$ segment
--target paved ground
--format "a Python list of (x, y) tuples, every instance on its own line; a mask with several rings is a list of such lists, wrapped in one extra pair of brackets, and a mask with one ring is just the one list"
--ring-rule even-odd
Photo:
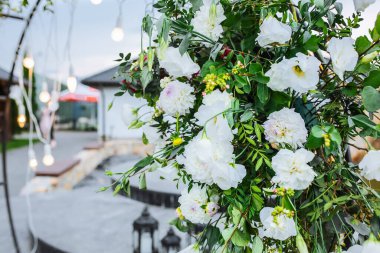
[[(27, 173), (28, 155), (27, 147), (9, 151), (7, 157), (9, 186), (11, 197), (11, 202), (14, 212), (14, 219), (16, 224), (19, 240), (24, 252), (30, 252), (26, 251), (28, 244), (28, 236), (26, 228), (27, 227), (26, 200), (18, 196), (23, 186), (25, 185)], [(57, 132), (56, 134), (57, 146), (52, 150), (56, 160), (59, 160), (71, 157), (78, 153), (86, 144), (97, 140), (97, 136), (96, 132)], [(4, 195), (3, 188), (0, 188), (0, 253), (12, 253), (11, 246), (12, 246), (10, 237), (9, 230), (5, 208)], [(35, 149), (36, 155), (39, 161), (41, 162), (43, 154), (43, 144), (36, 144)], [(0, 170), (0, 181), (2, 178), (2, 170)], [(0, 159), (2, 158), (0, 154)]]
[[(74, 190), (32, 195), (29, 200), (31, 211), (29, 215), (37, 235), (45, 241), (70, 253), (117, 253), (131, 252), (132, 244), (132, 222), (141, 214), (144, 204), (119, 196), (113, 197), (111, 192), (95, 193), (102, 186), (109, 185), (110, 179), (104, 176), (103, 171), (96, 170), (78, 185)], [(30, 252), (30, 237), (28, 231), (28, 216), (27, 199), (18, 195), (25, 181), (25, 168), (27, 160), (26, 149), (20, 149), (9, 153), (9, 163), (12, 168), (9, 173), (11, 181), (12, 203), (18, 236), (23, 253)], [(65, 132), (57, 134), (58, 145), (54, 153), (58, 160), (75, 154), (80, 151), (82, 146), (96, 139), (96, 135), (92, 133), (75, 133)], [(3, 199), (0, 194), (0, 253), (13, 253), (12, 243), (9, 234), (9, 230), (4, 213), (5, 207)], [(150, 207), (151, 214), (160, 222), (157, 242), (164, 237), (169, 226), (168, 222), (176, 216), (174, 210), (156, 207)], [(186, 236), (182, 234), (182, 246), (186, 246)], [(35, 150), (39, 153), (43, 152), (40, 144)], [(132, 156), (124, 161), (132, 161), (137, 158)]]

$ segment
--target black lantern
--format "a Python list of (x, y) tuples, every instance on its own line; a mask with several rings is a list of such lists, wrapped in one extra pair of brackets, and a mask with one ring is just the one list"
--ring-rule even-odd
[(140, 217), (136, 219), (133, 223), (133, 245), (134, 253), (149, 252), (149, 251), (153, 253), (158, 253), (158, 250), (155, 245), (156, 245), (158, 225), (158, 221), (153, 217), (150, 214), (147, 207), (145, 207)]
[(181, 238), (175, 234), (173, 229), (171, 227), (164, 238), (162, 238), (161, 242), (163, 250), (163, 253), (176, 253), (180, 250), (180, 246)]

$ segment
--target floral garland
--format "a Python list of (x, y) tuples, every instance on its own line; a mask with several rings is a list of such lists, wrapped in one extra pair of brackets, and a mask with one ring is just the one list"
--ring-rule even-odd
[[(379, 231), (380, 202), (378, 193), (371, 186), (370, 180), (380, 180), (380, 151), (374, 150), (366, 138), (379, 138), (380, 128), (372, 119), (378, 119), (376, 111), (380, 109), (380, 77), (379, 62), (380, 16), (370, 33), (371, 37), (363, 36), (354, 40), (350, 37), (353, 29), (358, 28), (362, 19), (359, 13), (376, 0), (354, 1), (357, 12), (347, 19), (341, 15), (344, 4), (331, 0), (275, 0), (271, 1), (261, 0), (160, 0), (153, 6), (162, 16), (156, 20), (148, 15), (143, 20), (143, 30), (150, 38), (149, 48), (141, 51), (138, 60), (131, 60), (129, 55), (120, 54), (118, 75), (124, 80), (116, 97), (127, 93), (145, 101), (145, 106), (137, 108), (126, 105), (124, 118), (129, 128), (143, 128), (143, 143), (155, 144), (156, 150), (120, 176), (113, 186), (115, 193), (121, 190), (129, 192), (129, 177), (139, 175), (141, 188), (146, 188), (145, 174), (158, 170), (165, 179), (186, 186), (179, 199), (178, 218), (171, 223), (182, 231), (188, 231), (196, 224), (205, 224), (205, 229), (197, 237), (197, 243), (181, 252), (344, 252), (380, 252)], [(352, 138), (363, 138), (369, 145), (359, 148), (369, 152), (358, 166), (349, 161), (349, 147), (354, 145)]]

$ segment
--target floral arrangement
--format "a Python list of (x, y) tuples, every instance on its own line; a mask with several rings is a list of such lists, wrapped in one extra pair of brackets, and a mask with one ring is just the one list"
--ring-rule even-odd
[[(133, 61), (129, 55), (120, 54), (118, 75), (124, 80), (116, 97), (127, 93), (145, 101), (144, 106), (136, 108), (126, 104), (123, 116), (130, 128), (143, 128), (142, 142), (155, 144), (155, 151), (123, 173), (113, 186), (116, 192), (123, 190), (129, 193), (129, 177), (139, 175), (141, 189), (146, 187), (145, 174), (157, 171), (172, 183), (185, 185), (173, 224), (182, 231), (190, 231), (195, 224), (205, 224), (204, 230), (196, 236), (198, 242), (182, 252), (335, 252), (380, 252), (379, 232), (380, 196), (371, 186), (371, 180), (380, 181), (380, 151), (374, 150), (367, 138), (379, 138), (380, 126), (373, 122), (380, 107), (380, 57), (380, 16), (369, 35), (351, 39), (351, 33), (362, 21), (360, 13), (376, 0), (354, 1), (357, 12), (347, 19), (341, 15), (344, 4), (331, 0), (254, 0), (158, 0), (153, 6), (161, 16), (157, 19), (147, 15), (143, 20), (142, 30), (149, 36), (149, 46)], [(353, 164), (350, 159), (350, 146), (369, 152), (359, 165)], [(353, 138), (363, 138), (368, 145), (358, 148), (353, 142)]]

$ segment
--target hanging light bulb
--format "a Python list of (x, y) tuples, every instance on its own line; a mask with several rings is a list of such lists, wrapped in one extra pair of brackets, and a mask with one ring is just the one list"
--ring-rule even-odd
[(42, 89), (39, 95), (39, 98), (42, 103), (47, 103), (49, 102), (51, 97), (49, 92), (48, 91), (47, 83), (44, 81), (42, 84)]
[(23, 128), (25, 126), (26, 122), (25, 108), (23, 104), (22, 103), (18, 105), (18, 113), (17, 122), (20, 128)]
[(55, 160), (51, 152), (51, 146), (49, 144), (45, 144), (44, 149), (45, 153), (44, 154), (43, 160), (42, 161), (45, 166), (50, 166), (54, 164)]
[(93, 5), (98, 5), (102, 3), (102, 0), (90, 0)]
[(67, 84), (68, 89), (70, 93), (74, 93), (76, 91), (77, 85), (77, 79), (74, 75), (73, 73), (73, 69), (71, 65), (70, 67), (69, 76), (68, 76), (66, 84)]
[(33, 57), (32, 57), (28, 52), (23, 60), (23, 66), (28, 69), (33, 69), (35, 64)]
[(35, 153), (33, 149), (29, 149), (29, 167), (33, 170), (35, 170), (37, 168), (38, 164), (38, 162), (36, 158)]
[(124, 31), (122, 27), (121, 16), (120, 14), (117, 19), (116, 25), (113, 29), (111, 35), (112, 40), (116, 41), (114, 42), (119, 42), (123, 40), (124, 36)]

